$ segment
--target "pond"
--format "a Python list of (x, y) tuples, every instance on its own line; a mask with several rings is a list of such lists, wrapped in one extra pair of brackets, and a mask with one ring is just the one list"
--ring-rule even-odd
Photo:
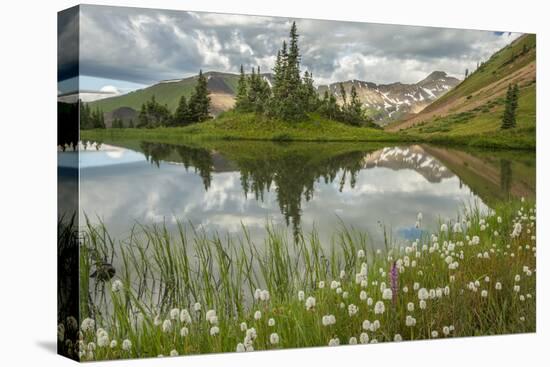
[[(103, 222), (114, 238), (125, 238), (134, 224), (165, 224), (170, 229), (175, 229), (178, 221), (190, 224), (209, 233), (241, 235), (243, 224), (248, 230), (253, 240), (261, 244), (267, 223), (286, 229), (290, 235), (316, 228), (322, 241), (328, 243), (336, 229), (343, 225), (365, 232), (374, 246), (383, 246), (384, 231), (394, 243), (418, 238), (423, 232), (437, 229), (441, 221), (456, 221), (465, 206), (476, 206), (484, 212), (493, 205), (514, 196), (535, 196), (535, 154), (527, 152), (465, 150), (424, 145), (390, 145), (350, 143), (317, 143), (223, 142), (196, 144), (164, 144), (142, 141), (119, 141), (87, 146), (80, 156), (80, 209), (94, 223)], [(418, 222), (418, 213), (422, 213), (422, 221)]]

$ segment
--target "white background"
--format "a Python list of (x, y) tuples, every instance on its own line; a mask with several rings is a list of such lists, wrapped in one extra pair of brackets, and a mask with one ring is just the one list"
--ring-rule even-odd
[[(6, 0), (1, 2), (0, 18), (0, 125), (1, 172), (0, 182), (0, 365), (61, 366), (75, 363), (55, 355), (56, 325), (56, 48), (56, 12), (78, 3), (60, 0), (38, 1)], [(228, 0), (133, 1), (113, 0), (109, 1), (89, 1), (89, 3), (296, 17), (499, 30), (537, 33), (537, 54), (538, 212), (538, 247), (537, 334), (508, 336), (467, 338), (441, 341), (394, 343), (360, 346), (185, 357), (151, 360), (108, 362), (101, 365), (126, 366), (183, 365), (194, 366), (274, 366), (298, 364), (320, 366), (350, 365), (461, 366), (468, 364), (497, 366), (508, 365), (536, 366), (548, 361), (549, 330), (548, 301), (549, 282), (548, 219), (548, 165), (549, 107), (550, 96), (548, 92), (550, 64), (549, 50), (550, 26), (545, 1), (515, 0), (478, 1), (460, 0), (448, 1), (394, 0), (388, 1), (346, 0), (309, 2), (294, 0)]]

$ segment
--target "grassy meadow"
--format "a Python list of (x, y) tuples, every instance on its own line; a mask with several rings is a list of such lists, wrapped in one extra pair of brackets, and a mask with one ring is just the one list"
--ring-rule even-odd
[[(267, 224), (264, 243), (252, 243), (244, 226), (239, 237), (209, 236), (189, 225), (180, 224), (176, 234), (170, 234), (163, 226), (136, 226), (127, 239), (111, 239), (105, 226), (88, 224), (84, 232), (80, 255), (81, 309), (80, 341), (75, 345), (75, 351), (84, 360), (92, 360), (260, 350), (316, 346), (354, 344), (514, 333), (534, 332), (536, 323), (536, 237), (536, 210), (534, 204), (523, 199), (497, 205), (489, 214), (474, 208), (465, 208), (453, 222), (443, 223), (437, 232), (400, 246), (387, 239), (385, 243), (371, 243), (366, 235), (342, 224), (330, 244), (320, 243), (315, 231), (301, 234), (294, 241), (284, 231)], [(93, 286), (89, 275), (106, 258), (121, 264), (114, 278)], [(411, 220), (422, 228), (422, 213)]]

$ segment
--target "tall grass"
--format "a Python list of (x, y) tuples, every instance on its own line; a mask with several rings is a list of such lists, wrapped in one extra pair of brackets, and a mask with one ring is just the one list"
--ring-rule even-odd
[[(388, 237), (386, 246), (372, 246), (365, 235), (342, 224), (330, 244), (322, 244), (315, 230), (290, 237), (283, 229), (267, 225), (264, 243), (253, 243), (244, 226), (240, 237), (209, 235), (189, 225), (179, 224), (177, 232), (171, 233), (163, 226), (137, 226), (127, 240), (119, 241), (110, 238), (104, 226), (87, 223), (81, 254), (81, 288), (88, 297), (81, 297), (81, 317), (93, 319), (84, 321), (79, 351), (83, 360), (90, 360), (315, 346), (527, 332), (535, 331), (535, 280), (536, 276), (535, 209), (533, 204), (519, 201), (498, 206), (491, 215), (482, 214), (475, 208), (466, 208), (457, 223), (442, 223), (441, 231), (403, 246), (394, 246)], [(87, 280), (97, 262), (111, 259), (118, 271), (112, 280), (95, 283)]]

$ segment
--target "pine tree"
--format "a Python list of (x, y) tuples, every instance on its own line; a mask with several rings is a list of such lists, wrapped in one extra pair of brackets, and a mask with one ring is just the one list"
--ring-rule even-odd
[(508, 129), (516, 127), (516, 112), (518, 104), (519, 89), (517, 84), (513, 85), (509, 84), (506, 95), (505, 104), (505, 108), (504, 113), (502, 119), (501, 129)]
[(238, 81), (236, 98), (235, 107), (236, 110), (246, 112), (250, 110), (250, 104), (248, 96), (248, 82), (244, 70), (243, 65), (241, 64), (239, 81)]
[(313, 84), (313, 76), (311, 72), (305, 71), (302, 83), (303, 96), (302, 96), (304, 103), (305, 110), (310, 112), (316, 110), (318, 106), (319, 102), (319, 98), (316, 90)]
[(180, 98), (178, 105), (174, 113), (173, 120), (173, 125), (178, 126), (184, 126), (190, 123), (191, 123), (191, 118), (189, 108), (187, 102), (187, 101), (184, 95), (183, 94)]
[(209, 112), (210, 104), (210, 100), (206, 77), (203, 75), (202, 70), (200, 70), (196, 86), (194, 92), (190, 98), (189, 104), (189, 108), (191, 117), (191, 121), (196, 122), (202, 122), (210, 118)]
[(358, 97), (355, 85), (352, 85), (350, 93), (350, 103), (348, 108), (349, 118), (349, 122), (353, 124), (358, 125), (364, 121), (364, 113), (361, 102)]

